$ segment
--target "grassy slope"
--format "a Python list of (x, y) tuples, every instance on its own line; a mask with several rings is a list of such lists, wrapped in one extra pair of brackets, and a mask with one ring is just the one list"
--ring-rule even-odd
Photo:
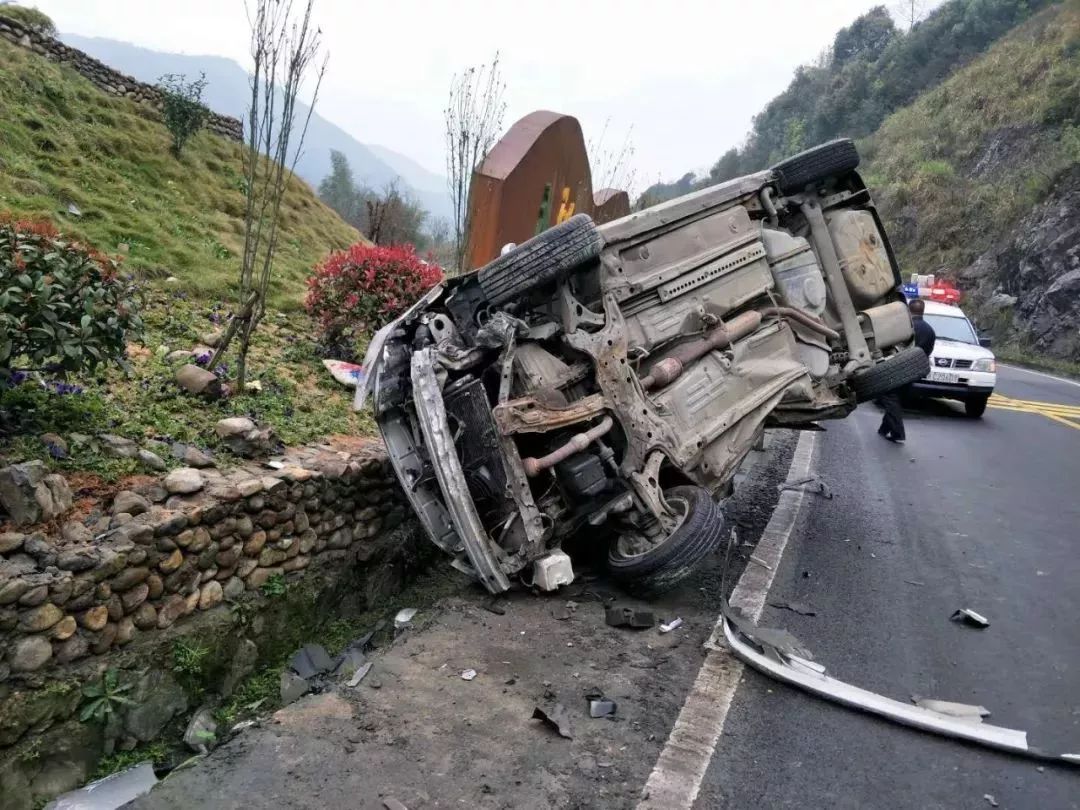
[[(65, 436), (110, 432), (138, 440), (184, 441), (215, 449), (213, 426), (218, 419), (242, 413), (271, 423), (285, 442), (298, 445), (334, 433), (371, 432), (370, 419), (351, 413), (349, 392), (333, 381), (320, 364), (310, 320), (298, 309), (309, 268), (333, 248), (347, 246), (360, 236), (318, 200), (303, 182), (291, 181), (285, 201), (271, 311), (256, 334), (249, 363), (249, 379), (260, 380), (264, 390), (210, 404), (179, 394), (163, 356), (168, 350), (193, 348), (201, 335), (223, 324), (231, 307), (243, 226), (239, 146), (205, 132), (196, 135), (179, 161), (168, 153), (169, 136), (153, 110), (127, 100), (106, 96), (77, 74), (0, 40), (0, 210), (45, 217), (108, 253), (128, 248), (124, 266), (142, 278), (143, 313), (147, 326), (142, 345), (129, 346), (130, 375), (111, 367), (73, 380), (85, 389), (80, 394), (52, 395), (34, 381), (0, 393), (0, 407), (18, 416), (15, 435), (0, 436), (0, 465), (40, 457), (61, 470), (90, 470), (110, 479), (141, 471), (135, 461), (104, 458), (93, 446), (72, 445), (70, 459), (51, 460), (37, 435), (50, 430)], [(68, 200), (82, 209), (81, 218), (66, 213)], [(170, 275), (180, 283), (162, 283)]]
[[(107, 96), (74, 72), (0, 39), (0, 208), (47, 217), (106, 252), (120, 252), (127, 246), (126, 265), (153, 279), (176, 276), (182, 289), (206, 299), (230, 298), (243, 238), (242, 174), (239, 145), (205, 132), (196, 135), (178, 161), (168, 152), (169, 136), (153, 109), (131, 101)], [(272, 301), (280, 309), (297, 308), (309, 268), (330, 249), (348, 246), (360, 235), (318, 200), (309, 187), (293, 177), (284, 198)], [(82, 211), (81, 218), (66, 213), (70, 201)]]
[[(1074, 3), (1047, 9), (997, 43), (987, 53), (908, 107), (892, 115), (861, 147), (867, 181), (879, 199), (904, 272), (954, 271), (966, 267), (1045, 196), (1058, 176), (1080, 161), (1080, 7)], [(994, 139), (1001, 143), (1000, 158), (990, 171), (973, 172), (981, 157)]]

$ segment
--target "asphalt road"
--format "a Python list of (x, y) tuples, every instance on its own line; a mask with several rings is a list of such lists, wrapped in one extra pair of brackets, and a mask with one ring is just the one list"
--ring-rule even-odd
[[(868, 405), (844, 422), (831, 424), (817, 445), (814, 468), (836, 496), (833, 500), (808, 496), (770, 593), (770, 601), (797, 600), (817, 611), (811, 617), (767, 606), (761, 624), (788, 628), (840, 679), (901, 700), (916, 695), (983, 705), (993, 712), (987, 722), (1028, 731), (1029, 743), (1053, 751), (1080, 751), (1080, 410), (1080, 385), (1006, 367), (999, 370), (997, 395), (982, 421), (965, 418), (959, 405), (931, 401), (908, 412), (907, 445), (895, 446), (875, 435), (881, 413)], [(1080, 808), (1080, 769), (1044, 764), (925, 734), (825, 702), (749, 670), (737, 691), (695, 807)], [(973, 629), (948, 620), (959, 607), (969, 607), (990, 619), (989, 629)]]

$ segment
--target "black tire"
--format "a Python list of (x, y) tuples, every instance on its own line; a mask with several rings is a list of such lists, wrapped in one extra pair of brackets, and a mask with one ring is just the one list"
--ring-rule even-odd
[(856, 374), (851, 379), (851, 385), (856, 395), (856, 400), (860, 403), (874, 400), (883, 395), (924, 378), (930, 371), (929, 357), (918, 346), (911, 346), (886, 359), (870, 368)]
[(860, 160), (855, 144), (851, 139), (837, 139), (807, 150), (786, 159), (772, 167), (779, 188), (784, 194), (801, 192), (808, 186), (830, 177), (842, 175), (858, 167)]
[(686, 512), (683, 521), (667, 539), (642, 554), (628, 555), (621, 550), (619, 540), (614, 541), (609, 549), (608, 562), (610, 571), (626, 590), (639, 596), (651, 596), (670, 589), (687, 577), (702, 559), (723, 543), (723, 521), (720, 507), (705, 489), (697, 486), (678, 486), (665, 491), (665, 498), (671, 505), (673, 501), (685, 504)]
[(531, 290), (559, 280), (572, 270), (598, 258), (604, 243), (600, 233), (588, 215), (579, 214), (547, 230), (498, 257), (479, 270), (478, 281), (489, 301), (497, 305), (517, 298)]
[(964, 400), (965, 411), (968, 417), (977, 419), (982, 417), (987, 407), (989, 397), (985, 395)]

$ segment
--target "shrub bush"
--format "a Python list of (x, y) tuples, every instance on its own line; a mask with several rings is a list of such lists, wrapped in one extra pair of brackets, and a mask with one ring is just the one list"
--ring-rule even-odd
[(201, 103), (202, 94), (207, 83), (204, 72), (199, 79), (189, 82), (183, 74), (168, 74), (160, 77), (158, 87), (163, 93), (162, 117), (173, 139), (171, 151), (178, 157), (187, 141), (203, 127), (209, 115), (209, 109)]
[(332, 253), (317, 267), (308, 282), (309, 289), (305, 302), (308, 312), (316, 319), (324, 341), (334, 344), (345, 338), (355, 338), (390, 321), (414, 303), (420, 296), (443, 278), (442, 268), (420, 259), (411, 245), (393, 246), (376, 246), (358, 243), (345, 250)]
[(122, 362), (128, 337), (141, 333), (142, 324), (133, 300), (133, 286), (118, 275), (117, 262), (60, 234), (49, 222), (16, 221), (9, 215), (0, 215), (0, 379), (9, 379), (16, 370), (41, 370), (68, 372), (88, 371), (103, 363)]

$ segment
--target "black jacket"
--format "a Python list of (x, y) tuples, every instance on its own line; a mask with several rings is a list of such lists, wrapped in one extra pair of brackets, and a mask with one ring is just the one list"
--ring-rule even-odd
[(912, 321), (915, 345), (922, 349), (929, 358), (934, 348), (936, 338), (934, 330), (921, 316), (913, 316)]

